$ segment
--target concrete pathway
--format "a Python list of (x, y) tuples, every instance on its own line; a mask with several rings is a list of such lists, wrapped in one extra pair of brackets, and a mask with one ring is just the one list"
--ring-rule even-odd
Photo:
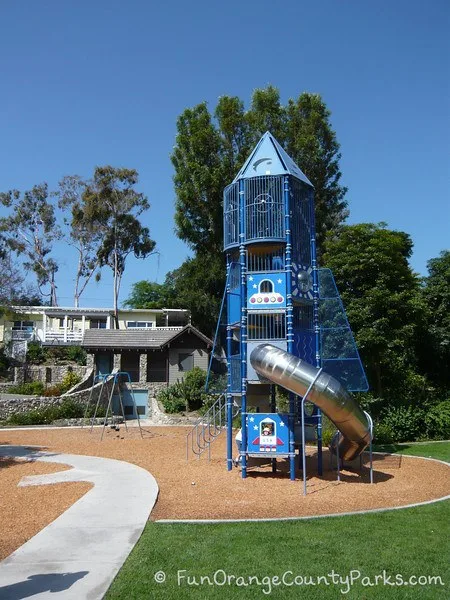
[(142, 533), (158, 494), (158, 486), (152, 475), (144, 469), (126, 462), (103, 458), (46, 452), (28, 447), (0, 445), (0, 456), (19, 457), (46, 462), (67, 464), (75, 468), (67, 471), (23, 478), (19, 485), (38, 485), (69, 481), (88, 481), (95, 486), (58, 518), (0, 563), (0, 599), (5, 600), (21, 600), (26, 598), (64, 600), (95, 600), (103, 598), (109, 586)]

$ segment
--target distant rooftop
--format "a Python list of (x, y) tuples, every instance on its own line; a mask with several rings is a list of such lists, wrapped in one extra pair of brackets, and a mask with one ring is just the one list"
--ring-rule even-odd
[(90, 329), (85, 331), (82, 346), (87, 349), (95, 350), (104, 349), (159, 349), (163, 348), (171, 342), (185, 334), (194, 334), (204, 342), (206, 346), (212, 347), (212, 341), (191, 325), (187, 325), (178, 329), (148, 329), (142, 330), (136, 329), (120, 330)]

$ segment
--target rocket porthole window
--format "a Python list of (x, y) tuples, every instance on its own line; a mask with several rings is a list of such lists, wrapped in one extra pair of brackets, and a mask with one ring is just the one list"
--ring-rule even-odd
[(259, 293), (272, 293), (273, 291), (273, 282), (269, 280), (264, 280), (260, 282), (259, 291)]
[(304, 293), (308, 292), (312, 287), (312, 278), (310, 274), (306, 271), (302, 270), (298, 273), (297, 279), (298, 277), (298, 286), (300, 291)]

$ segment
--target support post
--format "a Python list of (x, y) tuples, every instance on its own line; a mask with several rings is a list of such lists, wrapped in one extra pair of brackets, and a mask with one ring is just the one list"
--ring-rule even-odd
[[(292, 242), (291, 227), (290, 204), (290, 192), (289, 177), (284, 175), (283, 187), (284, 205), (285, 239), (286, 239), (285, 256), (286, 288), (286, 326), (287, 352), (293, 355), (294, 347), (293, 318), (292, 283), (291, 279), (292, 263)], [(294, 433), (295, 403), (295, 395), (291, 391), (289, 394), (289, 453), (290, 475), (291, 482), (295, 480), (295, 437)]]
[(305, 439), (305, 402), (309, 394), (313, 388), (316, 382), (322, 371), (321, 367), (316, 374), (313, 380), (309, 386), (305, 394), (302, 399), (301, 406), (301, 416), (302, 438), (302, 453), (303, 487), (303, 494), (306, 495), (307, 494), (306, 471), (306, 462)]
[[(227, 324), (227, 403), (227, 470), (231, 472), (233, 465), (233, 410), (232, 382), (231, 363), (232, 341), (232, 329), (229, 321)], [(227, 254), (227, 282), (226, 299), (228, 310), (227, 309), (228, 321), (230, 312), (229, 309), (230, 302), (229, 293), (230, 289), (229, 282), (230, 269), (231, 267), (229, 254)]]
[(242, 478), (247, 478), (247, 458), (246, 454), (247, 450), (247, 296), (246, 268), (245, 227), (245, 185), (242, 179), (239, 183), (239, 215), (240, 219), (239, 236), (240, 243), (239, 250), (240, 274), (240, 304), (241, 308), (240, 347), (241, 367), (240, 371), (241, 377), (241, 398), (242, 420), (242, 446), (241, 444), (242, 458), (241, 462), (242, 468)]
[[(320, 295), (318, 267), (317, 260), (316, 238), (315, 217), (314, 203), (313, 196), (313, 192), (309, 190), (309, 200), (310, 222), (311, 226), (310, 231), (310, 246), (313, 286), (313, 322), (315, 345), (315, 357), (316, 367), (319, 368), (322, 366), (321, 356), (320, 337), (319, 312), (319, 299)], [(322, 435), (322, 413), (319, 408), (317, 411), (317, 436), (318, 458), (318, 472), (319, 476), (323, 476), (323, 458)]]
[[(270, 388), (271, 398), (271, 412), (274, 413), (276, 412), (276, 392), (275, 385), (271, 384)], [(276, 457), (271, 459), (272, 467), (272, 471), (274, 474), (277, 470), (277, 461)]]

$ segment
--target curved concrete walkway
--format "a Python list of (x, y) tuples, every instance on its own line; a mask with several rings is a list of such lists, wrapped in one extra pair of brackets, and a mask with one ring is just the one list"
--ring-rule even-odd
[(0, 599), (5, 600), (21, 600), (27, 598), (65, 600), (92, 600), (101, 599), (142, 533), (157, 498), (158, 488), (156, 481), (150, 473), (136, 465), (112, 459), (46, 452), (20, 446), (0, 446), (0, 456), (22, 458), (70, 465), (74, 469), (57, 473), (23, 478), (19, 485), (39, 485), (70, 481), (85, 481), (93, 483), (94, 487), (59, 517), (0, 563)]

